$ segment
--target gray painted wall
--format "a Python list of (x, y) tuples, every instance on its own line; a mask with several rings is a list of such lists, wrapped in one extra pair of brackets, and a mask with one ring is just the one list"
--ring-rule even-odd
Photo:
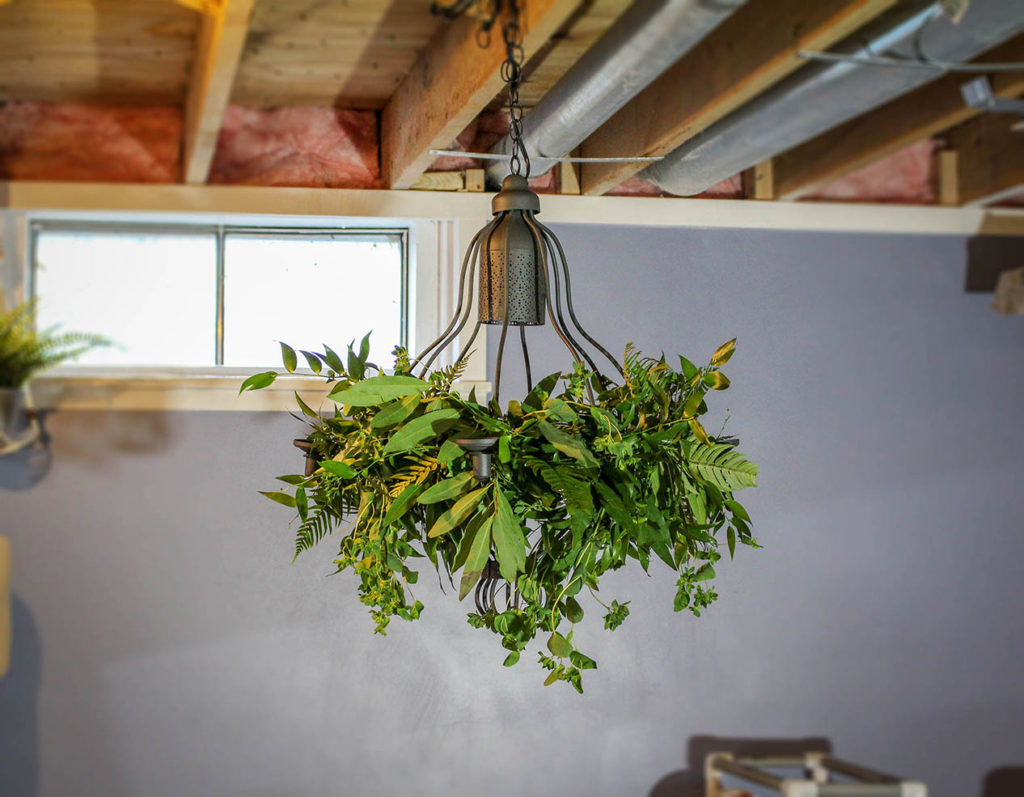
[[(719, 737), (768, 739), (810, 736), (848, 758), (927, 781), (936, 797), (980, 796), (985, 775), (1019, 786), (1024, 754), (1022, 485), (1024, 481), (1024, 322), (990, 312), (987, 296), (962, 293), (970, 243), (962, 239), (686, 230), (560, 228), (575, 265), (578, 303), (589, 326), (617, 350), (628, 337), (645, 349), (703, 357), (735, 334), (739, 349), (727, 370), (735, 386), (720, 397), (746, 450), (762, 465), (762, 488), (745, 496), (765, 550), (745, 551), (720, 568), (720, 602), (700, 620), (671, 612), (672, 573), (619, 572), (607, 578), (606, 594), (633, 601), (630, 621), (613, 635), (602, 630), (595, 611), (578, 633), (599, 664), (582, 698), (561, 685), (545, 689), (530, 657), (508, 672), (494, 639), (465, 625), (463, 608), (424, 578), (417, 592), (429, 608), (418, 624), (395, 622), (387, 639), (373, 636), (349, 575), (328, 578), (331, 544), (290, 565), (289, 513), (255, 494), (300, 464), (289, 442), (299, 425), (286, 416), (239, 413), (56, 413), (49, 418), (53, 464), (19, 459), (0, 462), (0, 530), (14, 538), (15, 631), (14, 670), (0, 685), (0, 793), (13, 797), (239, 795), (697, 795), (696, 757)], [(538, 343), (536, 359), (560, 362), (555, 347)]]

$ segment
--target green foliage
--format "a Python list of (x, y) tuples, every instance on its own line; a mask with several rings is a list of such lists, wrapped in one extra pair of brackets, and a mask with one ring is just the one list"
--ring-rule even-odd
[(35, 300), (21, 303), (5, 313), (3, 299), (0, 295), (0, 388), (19, 388), (26, 384), (35, 374), (76, 358), (95, 347), (110, 345), (109, 341), (100, 336), (74, 332), (60, 333), (56, 327), (38, 331), (35, 326)]
[[(299, 406), (309, 426), (310, 454), (320, 466), (309, 476), (279, 476), (289, 489), (264, 494), (297, 512), (296, 557), (334, 531), (339, 543), (337, 571), (350, 570), (359, 577), (359, 599), (370, 608), (378, 632), (384, 633), (391, 618), (416, 619), (424, 606), (412, 596), (416, 560), (425, 560), (465, 598), (495, 566), (511, 599), (486, 613), (470, 612), (469, 625), (496, 633), (504, 650), (504, 666), (516, 666), (528, 645), (540, 642), (539, 661), (550, 683), (563, 680), (582, 692), (582, 672), (598, 665), (579, 650), (573, 630), (585, 617), (584, 601), (589, 593), (603, 609), (604, 628), (615, 631), (629, 616), (628, 601), (604, 603), (597, 595), (601, 575), (635, 560), (645, 571), (659, 561), (676, 573), (674, 608), (698, 616), (718, 597), (712, 585), (722, 543), (733, 556), (738, 542), (756, 548), (748, 513), (734, 493), (757, 482), (757, 466), (700, 424), (709, 390), (724, 390), (730, 382), (718, 369), (733, 356), (735, 340), (721, 346), (703, 368), (680, 356), (678, 371), (662, 357), (653, 359), (627, 347), (622, 385), (607, 384), (582, 368), (542, 379), (521, 402), (512, 400), (504, 410), (457, 394), (453, 387), (466, 363), (439, 370), (422, 380), (412, 377), (408, 353), (397, 348), (393, 375), (368, 362), (366, 338), (349, 345), (345, 361), (332, 350), (300, 353), (329, 382), (333, 411), (323, 418)], [(498, 437), (491, 481), (481, 484), (473, 478), (470, 458), (454, 441), (466, 437)], [(245, 390), (271, 385), (277, 374), (269, 371), (246, 380)], [(293, 350), (282, 343), (286, 371), (298, 362)]]

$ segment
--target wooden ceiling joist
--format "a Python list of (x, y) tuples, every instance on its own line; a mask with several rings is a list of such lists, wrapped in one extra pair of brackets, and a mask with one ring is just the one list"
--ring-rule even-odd
[(957, 198), (961, 205), (983, 205), (1024, 192), (1024, 132), (1011, 129), (1019, 117), (997, 113), (986, 113), (950, 131), (946, 136), (948, 148), (957, 153)]
[(185, 109), (184, 154), (184, 180), (189, 183), (203, 183), (207, 179), (215, 150), (222, 120), (230, 98), (231, 90), (246, 39), (254, 0), (220, 0), (201, 20)]
[[(932, 137), (963, 123), (980, 114), (981, 110), (967, 106), (961, 94), (961, 86), (974, 76), (964, 74), (950, 74), (833, 129), (776, 157), (774, 161), (774, 192), (781, 198), (794, 199), (812, 192), (821, 186), (923, 139)], [(1024, 72), (997, 72), (989, 76), (994, 95), (1001, 98), (1014, 98), (1024, 93)], [(1015, 38), (985, 53), (978, 62), (1024, 62), (1024, 35)], [(1019, 144), (1024, 149), (1024, 136)]]
[[(382, 176), (386, 185), (392, 188), (409, 188), (436, 157), (428, 151), (433, 148), (446, 148), (498, 93), (502, 86), (500, 70), (505, 53), (499, 30), (495, 29), (485, 50), (477, 44), (478, 21), (466, 15), (441, 29), (415, 63), (383, 110), (381, 121)], [(523, 52), (527, 60), (557, 32), (580, 4), (580, 0), (529, 0), (522, 8)]]
[[(896, 4), (897, 0), (750, 0), (672, 67), (640, 93), (581, 145), (584, 157), (663, 156), (806, 63), (796, 52), (800, 50), (825, 50)], [(604, 194), (644, 167), (640, 163), (583, 163), (580, 177), (584, 194)]]

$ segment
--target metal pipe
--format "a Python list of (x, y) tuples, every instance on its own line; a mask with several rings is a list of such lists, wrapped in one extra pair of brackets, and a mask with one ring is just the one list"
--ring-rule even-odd
[[(555, 163), (544, 158), (557, 158), (571, 152), (633, 97), (748, 0), (637, 0), (569, 70), (524, 118), (523, 140), (530, 154), (534, 177), (543, 174)], [(507, 162), (503, 160), (487, 166), (488, 178), (497, 183), (508, 171)], [(507, 136), (492, 149), (493, 153), (508, 154), (512, 147)]]
[[(697, 195), (719, 182), (814, 137), (843, 122), (894, 99), (934, 79), (937, 73), (914, 66), (875, 67), (856, 63), (811, 63), (688, 141), (641, 174), (667, 192), (683, 196)], [(1016, 0), (972, 0), (963, 19), (957, 24), (944, 15), (937, 2), (912, 2), (903, 4), (842, 42), (830, 52), (869, 58), (889, 53), (897, 57), (938, 61), (967, 61), (1024, 29), (1024, 4)]]

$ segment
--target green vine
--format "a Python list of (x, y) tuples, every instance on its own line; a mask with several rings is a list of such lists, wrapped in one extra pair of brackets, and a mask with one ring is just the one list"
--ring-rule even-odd
[[(415, 379), (407, 352), (397, 348), (393, 374), (368, 363), (369, 337), (349, 347), (345, 362), (329, 347), (322, 353), (281, 348), (286, 372), (295, 371), (299, 355), (328, 381), (332, 410), (325, 418), (295, 396), (310, 427), (308, 438), (317, 469), (309, 476), (279, 476), (289, 488), (263, 494), (298, 513), (296, 557), (334, 532), (341, 538), (336, 571), (351, 570), (360, 577), (359, 599), (370, 608), (378, 632), (384, 634), (392, 617), (416, 620), (424, 607), (411, 593), (419, 574), (413, 567), (428, 563), (465, 599), (494, 561), (511, 598), (492, 610), (468, 613), (469, 624), (498, 634), (510, 667), (539, 634), (547, 644), (538, 657), (549, 683), (565, 680), (582, 693), (582, 671), (597, 664), (577, 648), (573, 629), (586, 613), (578, 598), (585, 586), (603, 612), (604, 628), (614, 631), (629, 617), (628, 601), (604, 603), (598, 596), (600, 576), (635, 559), (646, 572), (656, 559), (678, 573), (674, 609), (700, 615), (718, 596), (712, 587), (722, 534), (731, 558), (738, 542), (756, 548), (748, 513), (733, 494), (757, 483), (757, 466), (734, 449), (734, 441), (708, 434), (700, 423), (709, 391), (727, 389), (729, 381), (720, 369), (734, 353), (734, 340), (718, 348), (704, 368), (680, 356), (678, 369), (626, 347), (623, 385), (610, 385), (583, 368), (543, 378), (522, 401), (511, 401), (504, 408), (455, 392), (464, 362)], [(482, 485), (473, 478), (470, 458), (454, 440), (467, 437), (497, 437), (492, 479)], [(246, 379), (241, 391), (267, 388), (280, 374), (271, 370)]]

